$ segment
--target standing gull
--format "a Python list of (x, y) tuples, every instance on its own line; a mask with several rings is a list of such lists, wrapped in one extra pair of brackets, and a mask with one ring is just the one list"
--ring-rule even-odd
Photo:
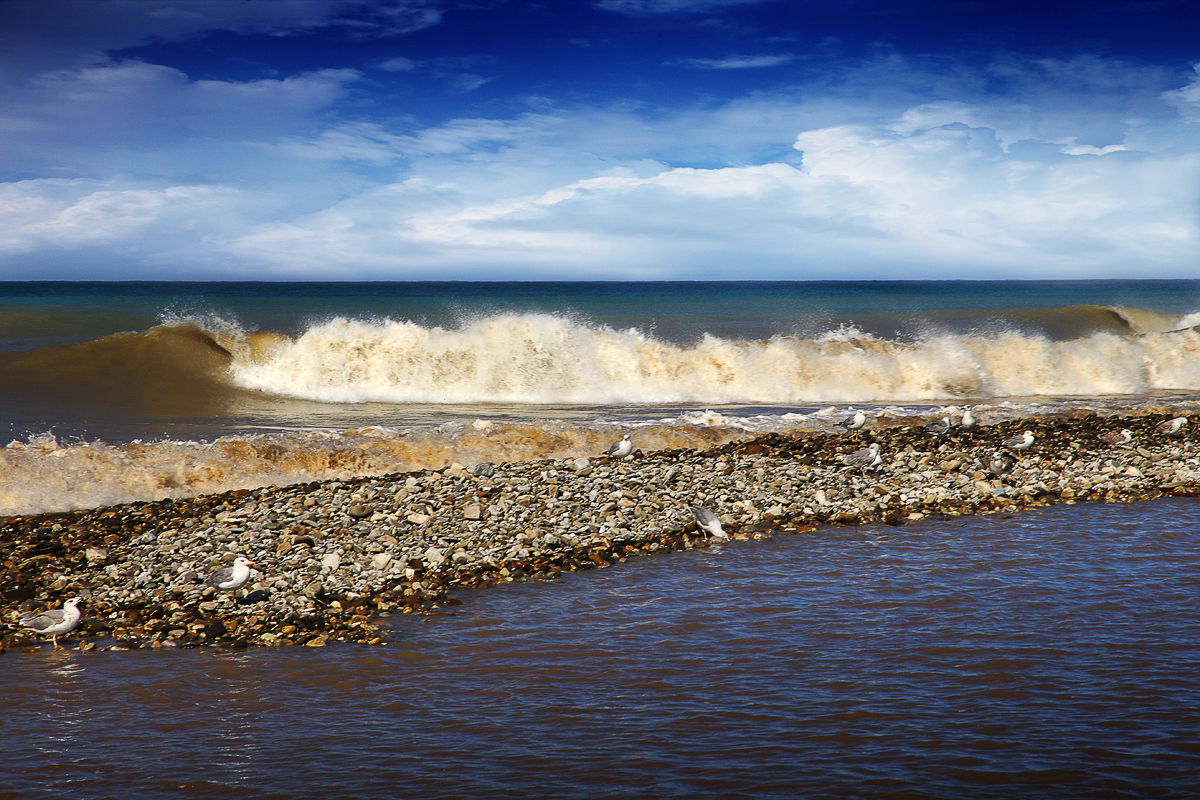
[(855, 431), (863, 428), (866, 422), (865, 414), (860, 410), (856, 410), (854, 414), (839, 422), (838, 425), (847, 431)]
[(255, 566), (253, 562), (242, 556), (238, 556), (232, 565), (218, 570), (206, 579), (206, 585), (221, 591), (234, 592), (242, 588), (249, 580), (251, 573), (250, 567)]
[(846, 455), (842, 459), (844, 464), (851, 468), (858, 469), (863, 473), (868, 469), (881, 465), (882, 461), (880, 454), (880, 445), (877, 443), (873, 443), (868, 447)]
[(973, 407), (967, 406), (963, 412), (960, 423), (960, 427), (964, 430), (970, 430), (974, 429), (977, 423), (977, 420), (973, 413)]
[(714, 512), (708, 509), (694, 506), (688, 506), (699, 528), (709, 535), (711, 538), (721, 540), (728, 540), (729, 536), (724, 532), (721, 522)]
[(1169, 437), (1179, 437), (1183, 435), (1183, 429), (1189, 418), (1181, 416), (1172, 419), (1162, 423), (1155, 428), (1157, 434)]
[(621, 440), (611, 445), (606, 452), (608, 456), (619, 459), (628, 456), (632, 451), (632, 446), (630, 434), (626, 434)]
[(45, 635), (51, 635), (55, 649), (63, 649), (57, 643), (57, 637), (73, 630), (79, 623), (82, 615), (78, 608), (81, 598), (75, 597), (66, 601), (60, 609), (48, 610), (35, 615), (25, 616), (18, 621), (21, 626)]
[(1034, 441), (1034, 436), (1031, 431), (1026, 430), (1021, 434), (1012, 436), (1002, 441), (1002, 446), (1015, 450), (1026, 450), (1030, 448)]

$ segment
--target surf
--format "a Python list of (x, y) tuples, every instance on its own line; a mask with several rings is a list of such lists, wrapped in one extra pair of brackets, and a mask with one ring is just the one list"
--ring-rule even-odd
[[(337, 318), (315, 324), (295, 338), (277, 337), (253, 347), (226, 346), (234, 355), (228, 368), (233, 383), (243, 389), (327, 403), (456, 404), (507, 403), (540, 404), (769, 404), (931, 401), (1047, 395), (1092, 396), (1200, 389), (1200, 331), (1194, 328), (1144, 333), (1149, 311), (1137, 326), (1113, 309), (1103, 315), (1121, 332), (1104, 331), (1068, 340), (1008, 327), (976, 333), (945, 332), (934, 327), (910, 341), (885, 339), (848, 324), (813, 338), (781, 333), (766, 339), (734, 339), (705, 333), (695, 343), (670, 343), (634, 328), (624, 330), (547, 314), (494, 315), (452, 328), (419, 325), (410, 321)], [(1159, 324), (1181, 322), (1159, 317)], [(1096, 317), (1095, 311), (1072, 313)]]

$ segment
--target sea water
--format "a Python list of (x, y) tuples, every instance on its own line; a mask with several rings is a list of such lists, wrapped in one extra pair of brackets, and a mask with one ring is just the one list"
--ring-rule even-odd
[[(512, 797), (1193, 798), (1200, 767), (1200, 581), (1200, 502), (1174, 498), (1134, 504), (1066, 505), (1022, 513), (888, 526), (836, 527), (633, 560), (611, 568), (457, 595), (463, 603), (428, 617), (392, 616), (386, 645), (219, 650), (7, 653), (0, 660), (0, 798), (143, 798)], [(645, 446), (704, 446), (730, 436), (784, 428), (824, 430), (851, 406), (897, 417), (970, 402), (984, 421), (1080, 407), (1109, 411), (1195, 404), (1200, 377), (1195, 330), (1200, 281), (1055, 283), (523, 284), (7, 284), (0, 287), (0, 413), (10, 442), (0, 452), (0, 513), (31, 512), (446, 463), (590, 454), (627, 429)]]
[(704, 447), (754, 432), (821, 427), (850, 405), (898, 416), (931, 412), (944, 404), (976, 403), (985, 422), (1074, 405), (1114, 409), (1163, 400), (1192, 401), (1200, 387), (1200, 281), (882, 282), (596, 283), (0, 283), (0, 439), (0, 513), (31, 513), (269, 485), (483, 462), (596, 455), (631, 428), (640, 448)]
[(906, 526), (819, 527), (811, 532), (636, 559), (610, 568), (459, 594), (463, 604), (428, 617), (392, 616), (387, 645), (265, 648), (226, 653), (204, 650), (8, 653), (0, 658), (0, 798), (264, 798), (686, 798), (1063, 798), (1195, 798), (1200, 754), (1200, 501), (1175, 498), (1143, 503), (1059, 506), (1017, 515), (961, 518)]

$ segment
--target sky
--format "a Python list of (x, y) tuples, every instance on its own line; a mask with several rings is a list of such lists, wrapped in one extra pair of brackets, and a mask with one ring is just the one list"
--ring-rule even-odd
[(1200, 3), (1180, 0), (458, 0), (0, 0), (0, 280), (680, 280), (1196, 278), (1200, 268)]

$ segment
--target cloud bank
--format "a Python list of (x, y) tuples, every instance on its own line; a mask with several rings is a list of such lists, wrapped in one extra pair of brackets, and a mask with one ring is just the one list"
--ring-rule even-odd
[[(411, 30), (440, 23), (440, 10), (426, 3), (285, 2), (232, 4), (196, 2), (124, 5), (110, 2), (138, 24), (110, 24), (70, 50), (9, 63), (1, 87), (0, 278), (677, 279), (1194, 277), (1200, 186), (1200, 77), (1096, 56), (1028, 61), (997, 53), (982, 64), (888, 53), (814, 72), (790, 85), (675, 106), (623, 100), (577, 102), (529, 94), (523, 114), (465, 115), (427, 126), (372, 99), (380, 74), (409, 77), (418, 63), (399, 55), (378, 69), (327, 67), (244, 81), (197, 76), (170, 66), (103, 55), (118, 44), (221, 28), (282, 34), (317, 27)], [(731, 3), (615, 0), (596, 7), (626, 15), (707, 10)], [(792, 56), (695, 58), (690, 66), (741, 72), (785, 63)]]

